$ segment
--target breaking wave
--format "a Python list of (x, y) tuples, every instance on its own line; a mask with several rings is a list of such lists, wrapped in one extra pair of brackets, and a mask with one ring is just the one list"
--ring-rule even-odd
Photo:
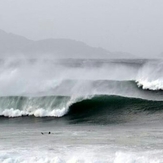
[(139, 112), (148, 111), (153, 110), (151, 111), (161, 110), (162, 107), (163, 109), (163, 101), (154, 101), (137, 98), (126, 97), (118, 96), (98, 95), (93, 96), (81, 97), (76, 98), (60, 96), (54, 97), (56, 96), (38, 97), (0, 97), (0, 115), (6, 117), (17, 117), (24, 116), (47, 117), (62, 117), (66, 115), (67, 116), (78, 118), (83, 117), (98, 116), (100, 115), (103, 119), (105, 115), (116, 114), (120, 112), (128, 112), (129, 108), (131, 113), (135, 111), (135, 110), (139, 110)]
[(154, 90), (152, 91), (157, 90), (163, 90), (163, 62), (161, 61), (151, 61), (146, 63), (145, 63), (141, 69), (139, 71), (137, 79), (137, 85), (143, 89)]
[(68, 112), (68, 108), (70, 104), (73, 101), (68, 97), (45, 97), (25, 97), (21, 96), (23, 97), (0, 97), (0, 114), (1, 116), (10, 117), (29, 116), (42, 117), (52, 116), (55, 117), (60, 117), (64, 115)]
[[(156, 60), (85, 60), (75, 59), (57, 60), (41, 58), (37, 59), (21, 58), (17, 59), (11, 58), (3, 58), (0, 61), (0, 116), (11, 117), (27, 116), (44, 117), (49, 116), (56, 117), (62, 117), (65, 115), (69, 115), (72, 111), (74, 115), (74, 108), (79, 111), (81, 107), (83, 112), (86, 112), (83, 110), (90, 108), (101, 108), (105, 106), (113, 109), (113, 102), (117, 104), (121, 103), (121, 105), (114, 106), (116, 107), (123, 108), (123, 102), (120, 101), (126, 101), (126, 106), (128, 107), (134, 103), (140, 105), (136, 107), (145, 106), (147, 109), (149, 105), (157, 107), (162, 106), (162, 102), (158, 102), (163, 100), (163, 62)], [(156, 105), (151, 101), (157, 101)]]

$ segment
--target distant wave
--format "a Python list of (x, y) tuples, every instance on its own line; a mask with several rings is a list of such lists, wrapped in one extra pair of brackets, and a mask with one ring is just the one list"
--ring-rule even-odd
[(142, 89), (153, 90), (153, 91), (156, 90), (163, 90), (163, 62), (161, 61), (151, 61), (146, 63), (145, 63), (141, 69), (139, 69), (138, 75), (136, 81), (138, 86), (142, 88)]
[(152, 81), (144, 80), (137, 80), (136, 82), (138, 86), (139, 87), (143, 89), (148, 90), (154, 91), (157, 90), (155, 91), (159, 90), (163, 90), (163, 80), (158, 80), (160, 79)]
[[(108, 91), (106, 83), (97, 81), (107, 81), (112, 84), (114, 88), (118, 82), (114, 84), (110, 81), (136, 81), (137, 85), (143, 89), (156, 90), (163, 90), (163, 62), (159, 60), (85, 60), (69, 59), (65, 60), (43, 59), (31, 59), (23, 58), (19, 59), (13, 58), (0, 59), (0, 96), (25, 96), (32, 95), (39, 96), (40, 94), (45, 96), (50, 95), (76, 95), (76, 93), (91, 94), (95, 94), (91, 91), (101, 94), (107, 94)], [(99, 89), (104, 89), (105, 84), (107, 92)], [(97, 87), (93, 87), (94, 82)], [(104, 86), (100, 85), (104, 84)]]

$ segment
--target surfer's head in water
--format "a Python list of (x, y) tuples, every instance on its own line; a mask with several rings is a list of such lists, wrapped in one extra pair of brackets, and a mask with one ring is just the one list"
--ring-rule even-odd
[(45, 133), (47, 132), (43, 133), (45, 132), (41, 132), (42, 135), (47, 134), (51, 134), (51, 132)]

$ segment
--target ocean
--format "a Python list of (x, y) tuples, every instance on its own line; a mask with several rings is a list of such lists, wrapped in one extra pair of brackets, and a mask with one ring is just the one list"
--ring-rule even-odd
[(155, 59), (63, 59), (45, 58), (9, 57), (0, 59), (0, 163), (163, 163), (163, 65), (163, 61)]

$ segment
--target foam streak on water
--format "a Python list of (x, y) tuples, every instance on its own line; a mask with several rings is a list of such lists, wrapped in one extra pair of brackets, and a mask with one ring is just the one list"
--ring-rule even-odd
[[(88, 153), (82, 153), (81, 155), (81, 151), (77, 151), (79, 152), (73, 153), (71, 151), (72, 157), (68, 156), (66, 157), (68, 158), (63, 158), (63, 156), (58, 156), (54, 154), (53, 155), (51, 154), (43, 153), (43, 152), (38, 154), (38, 153), (35, 152), (34, 156), (28, 155), (30, 156), (26, 155), (23, 157), (19, 155), (23, 155), (23, 153), (20, 153), (18, 154), (14, 152), (9, 152), (11, 153), (10, 155), (5, 153), (0, 155), (0, 161), (3, 163), (102, 163), (100, 162), (107, 163), (150, 163), (161, 163), (161, 162), (157, 157), (153, 158), (155, 155), (155, 153), (149, 151), (149, 152), (137, 154), (131, 152), (127, 152), (125, 153), (120, 151), (111, 156), (111, 155), (110, 153), (107, 154), (110, 155), (106, 160), (103, 158), (96, 158), (93, 156), (98, 154), (94, 153), (95, 154)], [(162, 151), (158, 152), (157, 154), (161, 154), (163, 152)], [(42, 155), (44, 156), (39, 156)]]

